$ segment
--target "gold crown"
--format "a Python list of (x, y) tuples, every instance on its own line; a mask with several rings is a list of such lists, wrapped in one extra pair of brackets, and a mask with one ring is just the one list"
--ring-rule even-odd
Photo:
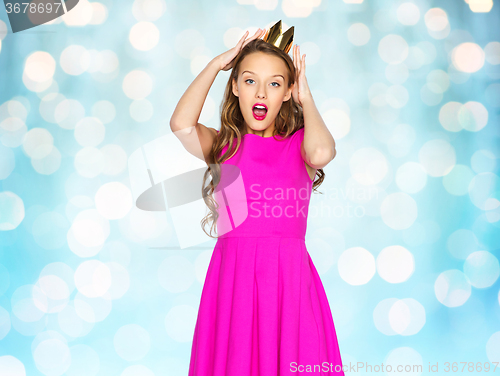
[(267, 30), (263, 40), (273, 45), (282, 50), (287, 54), (291, 48), (293, 42), (294, 30), (294, 26), (290, 27), (285, 33), (282, 33), (282, 24), (280, 20), (268, 30)]

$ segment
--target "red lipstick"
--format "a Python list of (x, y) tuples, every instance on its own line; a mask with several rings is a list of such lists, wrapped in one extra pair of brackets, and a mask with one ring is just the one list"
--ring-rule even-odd
[(256, 103), (253, 105), (252, 112), (255, 119), (260, 121), (265, 119), (265, 116), (266, 118), (268, 108), (267, 107), (264, 103)]

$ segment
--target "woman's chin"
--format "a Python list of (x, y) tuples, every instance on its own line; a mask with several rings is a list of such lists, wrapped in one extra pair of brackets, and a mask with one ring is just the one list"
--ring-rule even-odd
[(269, 116), (267, 116), (263, 119), (262, 120), (258, 120), (252, 116), (250, 119), (245, 119), (246, 127), (251, 129), (255, 131), (262, 131), (270, 127), (272, 122), (270, 121), (269, 120)]

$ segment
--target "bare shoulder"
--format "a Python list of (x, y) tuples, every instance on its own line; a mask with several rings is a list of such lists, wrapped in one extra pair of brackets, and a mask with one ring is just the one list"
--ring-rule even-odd
[(193, 155), (198, 158), (206, 161), (210, 153), (214, 141), (217, 136), (217, 130), (211, 127), (207, 127), (201, 123), (197, 123), (195, 127), (196, 132), (183, 132), (172, 128), (172, 130), (176, 135), (183, 145), (186, 150)]

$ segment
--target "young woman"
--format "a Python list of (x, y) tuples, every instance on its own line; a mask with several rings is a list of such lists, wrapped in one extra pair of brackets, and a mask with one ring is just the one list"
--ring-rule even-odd
[[(202, 293), (191, 353), (189, 376), (260, 376), (295, 375), (299, 372), (313, 372), (318, 375), (344, 375), (333, 319), (323, 285), (305, 245), (305, 237), (310, 194), (324, 179), (322, 168), (335, 157), (335, 142), (316, 108), (305, 77), (305, 54), (301, 59), (299, 47), (293, 46), (293, 59), (282, 49), (266, 41), (269, 34), (260, 29), (247, 40), (247, 31), (235, 47), (213, 59), (196, 78), (181, 98), (171, 119), (171, 128), (189, 152), (205, 160), (209, 166), (205, 178), (209, 175), (213, 178), (203, 191), (210, 213), (201, 224), (212, 222), (212, 230), (216, 224), (219, 236), (211, 258)], [(221, 107), (221, 132), (197, 122), (208, 92), (219, 71), (232, 69)]]

